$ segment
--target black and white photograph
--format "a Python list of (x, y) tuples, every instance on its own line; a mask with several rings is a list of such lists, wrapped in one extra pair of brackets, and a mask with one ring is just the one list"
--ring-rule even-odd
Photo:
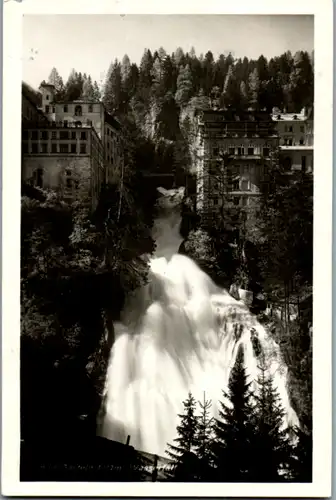
[[(314, 13), (163, 13), (81, 12), (80, 7), (74, 12), (23, 12), (20, 69), (15, 86), (21, 114), (16, 146), (18, 165), (19, 258), (18, 357), (18, 481), (23, 489), (38, 485), (63, 485), (64, 494), (71, 483), (101, 484), (112, 494), (114, 482), (129, 493), (133, 483), (148, 483), (146, 494), (167, 494), (171, 485), (194, 485), (194, 494), (203, 483), (205, 495), (217, 485), (217, 493), (239, 496), (230, 487), (250, 485), (244, 495), (253, 496), (256, 485), (286, 487), (313, 487), (314, 477), (328, 492), (331, 448), (328, 382), (331, 338), (328, 279), (318, 313), (325, 300), (325, 330), (316, 316), (315, 238), (320, 227), (320, 274), (329, 273), (328, 220), (316, 219), (316, 195), (331, 199), (331, 152), (316, 158), (317, 120), (324, 120), (315, 99), (317, 75), (321, 75)], [(325, 450), (325, 483), (315, 474), (317, 448)], [(329, 113), (325, 118), (326, 144), (331, 133)], [(314, 417), (318, 400), (319, 416), (326, 414), (325, 426)], [(10, 8), (16, 12), (25, 7), (12, 0)], [(329, 352), (321, 358), (321, 341)], [(320, 360), (315, 360), (315, 343)]]

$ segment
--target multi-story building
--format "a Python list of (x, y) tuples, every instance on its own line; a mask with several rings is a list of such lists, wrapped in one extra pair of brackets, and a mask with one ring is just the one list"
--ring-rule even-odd
[(299, 114), (291, 113), (282, 113), (274, 108), (271, 119), (275, 122), (279, 137), (279, 145), (281, 153), (281, 157), (284, 166), (288, 172), (299, 171), (309, 173), (313, 173), (313, 121), (312, 112), (306, 112), (305, 108)]
[[(124, 160), (121, 127), (118, 121), (107, 112), (102, 103), (85, 100), (81, 100), (69, 102), (59, 102), (55, 100), (55, 86), (43, 82), (40, 87), (41, 93), (39, 106), (35, 106), (36, 113), (23, 122), (22, 141), (23, 163), (22, 176), (23, 180), (37, 186), (59, 191), (65, 199), (72, 200), (89, 196), (94, 208), (97, 202), (102, 183), (111, 181), (116, 171), (122, 169)], [(44, 120), (35, 120), (36, 114), (44, 116)]]
[(265, 172), (270, 159), (271, 152), (278, 144), (278, 135), (274, 123), (269, 115), (263, 112), (248, 112), (207, 110), (197, 114), (197, 121), (196, 144), (194, 149), (197, 183), (197, 209), (202, 212), (216, 216), (216, 212), (225, 209), (229, 209), (240, 206), (252, 209), (245, 211), (252, 213), (258, 199)]

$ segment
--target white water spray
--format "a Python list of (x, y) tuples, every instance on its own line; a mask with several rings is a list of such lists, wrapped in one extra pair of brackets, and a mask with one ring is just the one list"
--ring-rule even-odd
[(179, 422), (178, 413), (182, 412), (182, 403), (190, 390), (197, 400), (203, 400), (203, 392), (213, 403), (213, 415), (218, 417), (218, 401), (222, 399), (222, 390), (227, 388), (230, 373), (240, 345), (244, 348), (246, 370), (256, 388), (256, 380), (258, 376), (258, 359), (253, 348), (253, 339), (257, 338), (266, 359), (285, 412), (285, 425), (298, 425), (298, 419), (290, 404), (286, 386), (287, 370), (281, 358), (279, 347), (241, 301), (237, 301), (226, 291), (217, 287), (205, 273), (189, 258), (176, 253), (182, 240), (179, 232), (180, 224), (179, 205), (165, 196), (164, 213), (155, 223), (153, 234), (157, 244), (156, 252), (150, 262), (149, 284), (134, 294), (126, 304), (119, 323), (115, 324), (115, 341), (112, 348), (107, 376), (104, 416), (98, 432), (102, 437), (124, 442), (130, 434), (131, 443), (136, 449), (163, 456), (168, 445), (176, 436), (176, 427)]

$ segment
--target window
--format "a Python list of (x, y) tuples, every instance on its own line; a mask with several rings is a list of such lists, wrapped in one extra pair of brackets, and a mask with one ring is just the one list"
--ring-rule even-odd
[(246, 191), (249, 190), (249, 181), (246, 179), (242, 179), (241, 184), (241, 189), (242, 191)]
[(110, 131), (107, 127), (107, 135), (109, 136), (110, 135)]
[(107, 149), (110, 149), (110, 144), (111, 143), (107, 142)]
[(64, 120), (63, 124), (64, 122), (64, 124), (65, 129), (68, 125), (68, 122), (69, 121), (65, 120)]
[(291, 125), (289, 128), (289, 132), (293, 133), (291, 132), (293, 132), (293, 128)]
[(75, 106), (75, 116), (82, 116), (82, 107), (80, 105), (76, 105), (78, 106)]
[(243, 196), (242, 199), (242, 206), (247, 206), (248, 204), (248, 198), (247, 196)]
[(306, 172), (306, 156), (302, 156), (301, 159), (301, 168), (302, 172)]
[(49, 95), (46, 95), (46, 100), (49, 100)]
[(52, 140), (56, 140), (57, 138), (57, 132), (56, 131), (52, 131), (51, 134), (51, 136)]
[(244, 148), (240, 147), (238, 147), (237, 150), (237, 155), (244, 155)]
[(290, 170), (292, 166), (292, 161), (290, 157), (286, 157), (284, 160), (284, 167), (286, 170)]
[(68, 153), (69, 151), (68, 144), (60, 144), (60, 153)]
[(263, 156), (265, 157), (269, 157), (270, 152), (269, 148), (265, 147), (263, 149)]
[(88, 108), (88, 112), (91, 113), (93, 112), (93, 105), (91, 104), (89, 104)]
[(53, 154), (57, 153), (57, 145), (56, 143), (52, 143), (51, 146), (51, 153), (55, 153)]
[(248, 154), (249, 156), (254, 155), (254, 147), (249, 147), (248, 150)]
[(41, 139), (44, 140), (48, 140), (48, 131), (41, 131)]
[(63, 110), (66, 114), (68, 111), (68, 105), (64, 105), (63, 108)]
[(43, 170), (42, 168), (38, 168), (34, 173), (33, 178), (34, 176), (34, 183), (37, 187), (42, 188), (43, 186)]
[(300, 132), (303, 133), (304, 133), (304, 126), (300, 126)]
[(85, 143), (81, 143), (80, 146), (80, 153), (82, 154), (86, 154), (86, 145)]
[(38, 153), (38, 144), (36, 143), (32, 143), (32, 153), (34, 154)]
[(45, 108), (45, 112), (48, 113), (49, 113), (50, 106), (48, 105), (46, 105)]
[(87, 132), (85, 131), (81, 131), (80, 138), (82, 140), (87, 140)]
[(213, 200), (213, 205), (218, 205), (219, 204), (219, 200), (218, 197), (214, 197)]
[(76, 140), (76, 133), (77, 132), (73, 131), (71, 133), (71, 138), (72, 140)]
[(229, 155), (234, 155), (235, 153), (235, 148), (233, 147), (229, 147)]
[(31, 136), (32, 140), (37, 140), (38, 138), (38, 132), (35, 130), (33, 130)]
[(27, 154), (29, 151), (28, 146), (28, 142), (27, 144), (26, 142), (22, 144), (22, 152)]
[(286, 145), (291, 146), (293, 145), (293, 140), (292, 139), (288, 139), (288, 144)]
[(299, 143), (300, 145), (304, 145), (304, 138), (301, 137)]
[(60, 131), (60, 139), (63, 140), (68, 140), (69, 138), (69, 132), (67, 131)]
[(240, 188), (240, 180), (238, 179), (234, 179), (236, 180), (233, 180), (232, 186), (232, 190), (234, 191), (238, 191)]
[(110, 161), (110, 156), (108, 154), (107, 159), (108, 164)]
[(24, 140), (28, 140), (29, 137), (28, 130), (22, 130), (22, 139)]
[(71, 146), (71, 152), (72, 154), (76, 154), (77, 150), (77, 146), (76, 148), (77, 144), (76, 143), (72, 143)]
[(46, 143), (41, 143), (41, 153), (48, 153), (48, 144)]
[(238, 206), (239, 204), (239, 202), (240, 200), (238, 196), (235, 196), (233, 199), (233, 201), (234, 205)]

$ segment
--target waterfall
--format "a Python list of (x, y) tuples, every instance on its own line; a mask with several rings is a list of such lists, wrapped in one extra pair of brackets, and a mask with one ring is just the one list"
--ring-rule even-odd
[(130, 297), (122, 312), (120, 322), (115, 324), (115, 341), (111, 351), (107, 375), (104, 414), (98, 431), (101, 436), (125, 443), (129, 434), (131, 443), (136, 449), (163, 456), (168, 445), (176, 436), (176, 427), (179, 422), (178, 414), (182, 412), (182, 403), (190, 390), (197, 400), (202, 400), (204, 391), (213, 404), (213, 416), (218, 417), (218, 401), (222, 399), (222, 390), (227, 388), (229, 378), (240, 344), (244, 349), (246, 370), (253, 387), (257, 389), (258, 365), (258, 352), (263, 351), (285, 412), (284, 425), (298, 425), (298, 419), (290, 404), (287, 388), (287, 369), (282, 360), (279, 347), (243, 302), (236, 300), (226, 291), (217, 287), (207, 275), (189, 258), (177, 253), (182, 239), (179, 232), (181, 221), (179, 204), (164, 193), (161, 213), (154, 225), (153, 234), (157, 244), (156, 252), (150, 260), (149, 283)]

